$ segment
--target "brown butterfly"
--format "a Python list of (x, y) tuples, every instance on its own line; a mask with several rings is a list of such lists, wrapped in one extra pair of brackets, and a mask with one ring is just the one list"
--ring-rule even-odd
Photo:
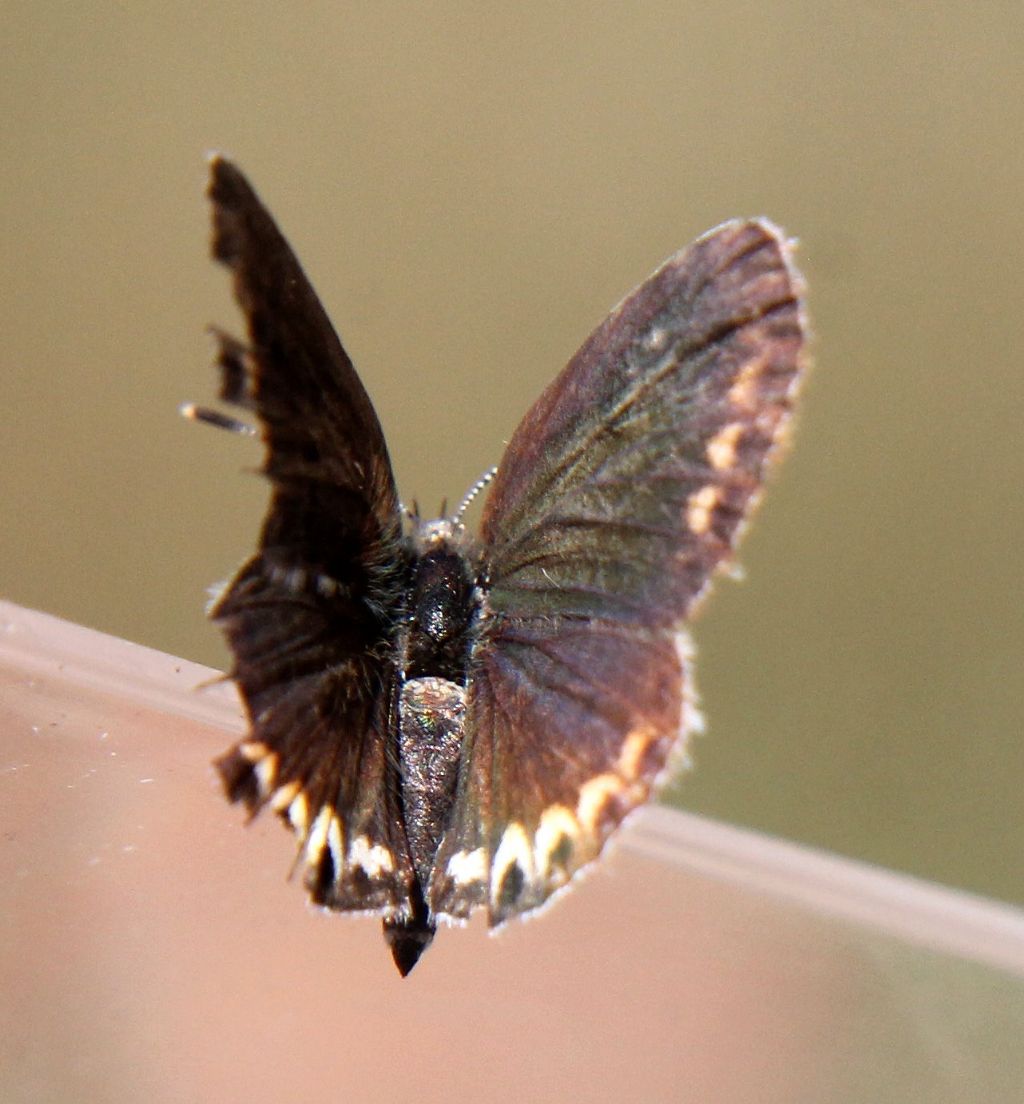
[[(789, 419), (805, 343), (802, 284), (783, 233), (765, 220), (728, 221), (672, 257), (609, 315), (525, 415), (490, 482), (479, 537), (466, 531), (461, 514), (433, 521), (403, 517), (383, 433), (367, 394), (292, 250), (240, 170), (220, 156), (211, 163), (214, 256), (229, 268), (249, 332), (245, 344), (220, 333), (221, 400), (253, 413), (263, 438), (272, 499), (256, 551), (211, 610), (227, 636), (252, 732), (217, 762), (228, 796), (254, 812), (268, 805), (293, 825), (312, 900), (331, 909), (379, 913), (397, 966), (406, 975), (431, 941), (438, 920), (461, 921), (480, 906), (495, 926), (540, 906), (599, 854), (607, 838), (631, 810), (647, 801), (694, 724), (685, 625), (717, 568), (728, 562)], [(252, 426), (212, 409), (189, 407), (191, 417), (250, 433)]]

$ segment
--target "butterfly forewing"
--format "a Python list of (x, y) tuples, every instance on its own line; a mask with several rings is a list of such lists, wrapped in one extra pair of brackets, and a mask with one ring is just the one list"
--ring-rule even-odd
[(593, 334), (520, 424), (500, 465), (484, 512), (483, 534), (490, 551), (490, 605), (497, 614), (548, 616), (552, 612), (667, 624), (679, 623), (706, 585), (714, 568), (731, 550), (738, 527), (762, 484), (764, 465), (781, 432), (790, 409), (803, 338), (799, 284), (782, 234), (764, 221), (728, 223), (669, 260), (621, 304)]
[(397, 807), (395, 765), (387, 756), (387, 734), (394, 721), (396, 680), (391, 647), (400, 616), (403, 559), (397, 498), (382, 430), (362, 384), (296, 258), (243, 175), (225, 159), (213, 159), (209, 192), (214, 212), (213, 254), (233, 271), (236, 296), (248, 322), (248, 345), (221, 334), (222, 398), (256, 412), (267, 450), (264, 469), (272, 484), (272, 499), (257, 553), (239, 572), (211, 612), (224, 628), (235, 657), (234, 672), (251, 720), (251, 735), (217, 762), (230, 796), (255, 811), (269, 802), (298, 831), (309, 889), (315, 900), (336, 908), (378, 910), (400, 917), (408, 912), (412, 875)]
[(470, 889), (487, 902), (493, 924), (538, 905), (599, 851), (609, 832), (635, 807), (647, 799), (686, 727), (685, 639), (678, 630), (719, 565), (728, 558), (763, 481), (766, 464), (785, 429), (799, 372), (804, 333), (797, 276), (784, 237), (766, 221), (727, 223), (668, 261), (609, 316), (537, 402), (516, 431), (498, 471), (483, 515), (487, 619), (476, 653), (467, 724), (467, 754), (456, 820), (440, 854), (432, 904), (441, 910)]

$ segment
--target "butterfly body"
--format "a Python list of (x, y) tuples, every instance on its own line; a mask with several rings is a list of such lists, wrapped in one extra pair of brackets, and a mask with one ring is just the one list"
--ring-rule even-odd
[[(221, 399), (256, 415), (267, 451), (264, 469), (274, 490), (258, 547), (211, 611), (227, 635), (252, 732), (217, 762), (229, 797), (256, 811), (269, 805), (295, 829), (310, 897), (330, 909), (378, 913), (400, 972), (411, 970), (442, 920), (461, 921), (481, 907), (494, 927), (540, 907), (596, 857), (627, 814), (648, 800), (694, 726), (692, 681), (684, 627), (716, 569), (727, 564), (787, 422), (799, 376), (804, 335), (800, 282), (782, 234), (762, 219), (726, 223), (665, 263), (600, 325), (526, 415), (506, 449), (484, 503), (479, 537), (470, 536), (458, 516), (404, 526), (383, 434), (361, 382), (290, 248), (241, 172), (219, 156), (212, 161), (214, 255), (231, 269), (249, 332), (248, 344), (220, 334)], [(192, 416), (231, 429), (242, 425), (219, 412), (191, 408)]]
[(416, 881), (412, 894), (415, 904), (411, 916), (385, 928), (396, 960), (401, 965), (411, 954), (413, 963), (432, 938), (435, 925), (426, 906), (437, 854), (454, 805), (465, 732), (465, 700), (473, 646), (480, 615), (481, 595), (470, 559), (455, 540), (455, 528), (445, 521), (418, 524), (410, 548), (410, 582), (405, 614), (396, 652), (398, 659), (394, 676), (399, 685), (396, 753), (404, 832)]

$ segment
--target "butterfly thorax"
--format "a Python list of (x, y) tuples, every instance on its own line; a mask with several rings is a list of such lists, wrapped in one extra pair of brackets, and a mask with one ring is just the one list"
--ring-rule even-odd
[(404, 658), (399, 706), (398, 747), (404, 820), (413, 866), (423, 890), (427, 889), (435, 857), (452, 808), (463, 745), (466, 687), (471, 649), (477, 630), (480, 601), (471, 559), (449, 522), (433, 522), (421, 525), (413, 536), (413, 551), (401, 652)]
[(473, 569), (469, 558), (451, 523), (442, 520), (421, 524), (413, 539), (413, 552), (410, 583), (406, 606), (408, 614), (404, 653), (404, 674), (406, 681), (433, 676), (466, 686), (469, 655), (479, 607), (479, 601)]

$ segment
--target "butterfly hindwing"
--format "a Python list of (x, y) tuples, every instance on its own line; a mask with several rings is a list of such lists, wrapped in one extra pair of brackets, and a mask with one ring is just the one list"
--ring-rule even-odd
[(494, 481), (483, 515), (486, 621), (473, 657), (464, 767), (452, 827), (441, 848), (431, 904), (439, 911), (453, 910), (464, 897), (487, 902), (492, 924), (535, 907), (599, 852), (610, 831), (649, 796), (686, 726), (685, 638), (678, 632), (718, 567), (730, 558), (741, 527), (762, 488), (765, 469), (785, 430), (799, 374), (804, 336), (800, 285), (785, 238), (766, 221), (729, 222), (669, 260), (610, 315), (534, 405), (512, 438)]
[(247, 181), (233, 165), (218, 156), (210, 165), (215, 257), (232, 270), (236, 295), (248, 323), (248, 344), (220, 334), (221, 398), (256, 413), (267, 448), (264, 471), (272, 483), (272, 498), (256, 555), (244, 565), (212, 609), (236, 657), (233, 671), (251, 721), (251, 733), (217, 762), (229, 796), (255, 812), (267, 803), (291, 822), (299, 836), (307, 884), (314, 900), (333, 908), (383, 911), (386, 916), (407, 916), (413, 878), (397, 806), (395, 768), (387, 753), (387, 735), (394, 723), (396, 679), (391, 647), (400, 615), (402, 557), (398, 501), (382, 431), (364, 388), (295, 256)]
[(630, 810), (646, 801), (679, 738), (686, 710), (678, 641), (672, 635), (563, 621), (560, 625), (507, 624), (482, 645), (474, 674), (467, 725), (467, 757), (452, 826), (438, 857), (431, 904), (437, 912), (464, 916), (468, 908), (486, 904), (493, 925), (538, 906), (598, 855), (606, 839)]

